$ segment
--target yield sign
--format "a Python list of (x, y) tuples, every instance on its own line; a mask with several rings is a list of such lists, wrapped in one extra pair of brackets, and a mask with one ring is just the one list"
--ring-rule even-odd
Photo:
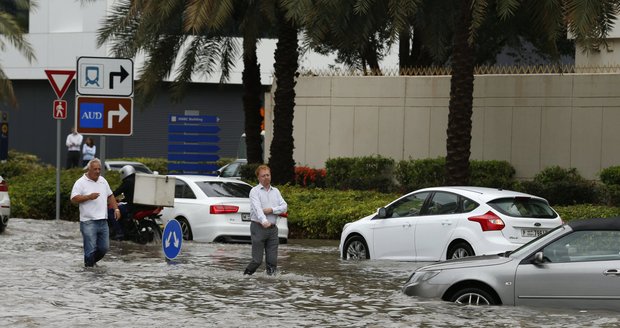
[(58, 99), (62, 99), (75, 74), (75, 71), (69, 70), (44, 70), (52, 87), (57, 96)]

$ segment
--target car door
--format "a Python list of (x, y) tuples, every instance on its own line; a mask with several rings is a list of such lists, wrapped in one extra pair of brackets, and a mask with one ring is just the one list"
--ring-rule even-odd
[(413, 260), (415, 257), (415, 248), (414, 237), (415, 225), (414, 220), (422, 210), (425, 202), (430, 192), (411, 193), (399, 199), (386, 207), (386, 216), (383, 218), (376, 217), (372, 220), (374, 257), (375, 259)]
[(460, 211), (459, 196), (453, 193), (438, 191), (432, 195), (427, 204), (427, 210), (415, 220), (415, 237), (416, 261), (437, 261), (441, 259), (443, 253), (446, 248), (457, 225)]
[(545, 262), (541, 264), (529, 264), (527, 259), (517, 267), (515, 283), (515, 303), (519, 305), (542, 306), (557, 306), (577, 308), (617, 309), (620, 302), (620, 241), (620, 231), (575, 231), (549, 244), (542, 249)]

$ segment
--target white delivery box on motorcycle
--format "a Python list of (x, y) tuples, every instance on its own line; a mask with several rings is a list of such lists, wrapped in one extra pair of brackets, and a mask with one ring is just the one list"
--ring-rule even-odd
[(137, 204), (158, 206), (167, 207), (174, 207), (175, 178), (170, 176), (162, 175), (135, 173), (134, 199), (134, 203)]

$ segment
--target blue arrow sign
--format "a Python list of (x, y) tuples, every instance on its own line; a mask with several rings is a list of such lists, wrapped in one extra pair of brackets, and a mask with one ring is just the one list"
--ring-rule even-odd
[(167, 222), (164, 229), (162, 236), (162, 245), (164, 253), (167, 259), (171, 260), (177, 257), (181, 249), (183, 236), (181, 226), (177, 220), (173, 219)]
[(192, 133), (218, 133), (221, 129), (217, 126), (192, 125), (168, 125), (168, 133), (185, 133), (183, 132)]
[(216, 116), (204, 115), (170, 115), (169, 118), (169, 123), (218, 123), (220, 119)]
[(168, 147), (168, 153), (181, 152), (185, 152), (206, 153), (215, 153), (220, 150), (219, 146), (215, 145), (205, 145), (175, 144), (169, 144)]

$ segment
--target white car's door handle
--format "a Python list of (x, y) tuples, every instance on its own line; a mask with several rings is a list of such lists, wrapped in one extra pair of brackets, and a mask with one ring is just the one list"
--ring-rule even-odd
[(443, 224), (441, 225), (448, 226), (452, 225), (452, 222), (449, 221), (445, 221), (441, 223)]
[(620, 276), (620, 270), (618, 269), (608, 269), (610, 270), (606, 270), (603, 274), (606, 276)]

